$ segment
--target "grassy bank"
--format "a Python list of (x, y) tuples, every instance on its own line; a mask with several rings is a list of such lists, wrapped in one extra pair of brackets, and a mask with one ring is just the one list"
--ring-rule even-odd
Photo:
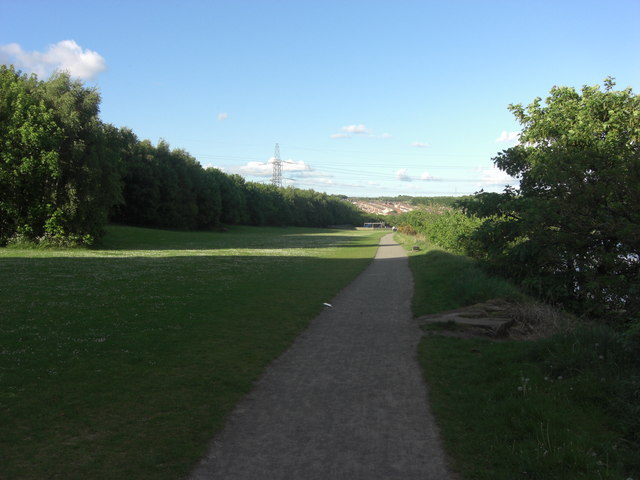
[(238, 228), (225, 233), (184, 233), (111, 226), (101, 249), (84, 250), (0, 249), (0, 478), (21, 479), (63, 478), (68, 479), (174, 479), (182, 477), (204, 453), (208, 442), (238, 399), (248, 392), (264, 367), (283, 351), (334, 294), (347, 284), (369, 263), (376, 249), (380, 233), (350, 231)]
[[(419, 347), (419, 358), (430, 389), (430, 402), (440, 425), (446, 448), (463, 479), (509, 480), (518, 479), (637, 479), (640, 474), (640, 461), (637, 456), (640, 415), (640, 376), (638, 372), (638, 344), (605, 327), (587, 327), (571, 332), (533, 341), (495, 341), (477, 338), (454, 338), (437, 335), (425, 335)], [(413, 311), (416, 316), (460, 307), (498, 297), (523, 300), (516, 289), (502, 280), (486, 276), (470, 260), (421, 244), (421, 251), (411, 253), (410, 261), (414, 275), (416, 294)], [(409, 245), (415, 241), (412, 237), (403, 239)]]
[(396, 239), (402, 243), (408, 250), (416, 246), (419, 251), (412, 251), (410, 255), (410, 266), (416, 287), (414, 293), (412, 308), (415, 316), (419, 316), (453, 309), (496, 298), (501, 298), (517, 301), (523, 301), (524, 297), (519, 290), (506, 280), (485, 274), (473, 261), (464, 256), (451, 254), (441, 249), (433, 247), (426, 243), (416, 240), (415, 236), (396, 234)]

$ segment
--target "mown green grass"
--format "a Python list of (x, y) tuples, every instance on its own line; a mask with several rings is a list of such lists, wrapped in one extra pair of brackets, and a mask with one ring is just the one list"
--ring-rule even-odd
[(264, 367), (285, 349), (331, 297), (350, 282), (369, 263), (377, 247), (380, 233), (324, 230), (235, 228), (225, 233), (186, 233), (110, 226), (103, 246), (93, 250), (0, 249), (0, 478), (21, 479), (61, 478), (66, 479), (175, 479), (185, 475), (206, 450), (207, 444), (236, 402), (248, 392)]
[[(455, 338), (429, 333), (422, 338), (418, 354), (429, 389), (430, 404), (440, 426), (445, 447), (462, 479), (467, 480), (512, 480), (619, 479), (636, 478), (640, 462), (637, 457), (637, 433), (640, 393), (640, 377), (637, 372), (637, 360), (632, 362), (626, 344), (618, 341), (619, 336), (605, 328), (592, 328), (537, 341), (494, 341), (476, 338)], [(468, 259), (421, 244), (421, 250), (409, 256), (415, 283), (414, 316), (457, 308), (492, 298), (519, 298), (518, 291), (504, 280), (488, 277)], [(415, 240), (404, 238), (408, 245)]]

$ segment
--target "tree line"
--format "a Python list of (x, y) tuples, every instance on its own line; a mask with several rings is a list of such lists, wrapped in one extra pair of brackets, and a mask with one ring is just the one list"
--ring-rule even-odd
[(61, 245), (89, 245), (100, 240), (108, 221), (141, 226), (195, 230), (215, 228), (225, 224), (322, 227), (339, 224), (358, 224), (363, 221), (362, 214), (342, 197), (290, 187), (283, 188), (246, 181), (239, 175), (230, 175), (214, 168), (204, 168), (186, 150), (172, 149), (164, 140), (154, 146), (147, 140), (139, 140), (131, 130), (102, 122), (99, 117), (100, 96), (96, 88), (89, 88), (65, 73), (58, 73), (44, 81), (16, 70), (11, 66), (0, 66), (0, 246), (15, 242)]
[(522, 126), (518, 144), (499, 153), (493, 160), (497, 167), (520, 180), (519, 187), (507, 187), (502, 193), (480, 192), (457, 203), (458, 209), (447, 212), (445, 216), (435, 216), (427, 212), (407, 214), (402, 221), (423, 233), (434, 242), (452, 250), (478, 259), (494, 272), (513, 278), (530, 291), (549, 301), (561, 303), (577, 312), (619, 323), (630, 323), (640, 328), (640, 188), (640, 99), (629, 88), (617, 91), (613, 79), (607, 78), (604, 86), (584, 86), (580, 92), (571, 87), (554, 87), (544, 102), (538, 97), (527, 107), (515, 104), (509, 107)]

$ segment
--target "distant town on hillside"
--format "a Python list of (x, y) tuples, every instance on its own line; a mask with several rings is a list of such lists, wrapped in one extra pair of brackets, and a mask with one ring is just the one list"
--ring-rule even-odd
[(412, 197), (404, 196), (392, 197), (360, 198), (349, 198), (348, 200), (365, 213), (376, 215), (397, 215), (415, 210), (421, 207), (437, 205), (440, 206), (453, 206), (454, 203), (462, 198), (450, 196), (446, 197)]

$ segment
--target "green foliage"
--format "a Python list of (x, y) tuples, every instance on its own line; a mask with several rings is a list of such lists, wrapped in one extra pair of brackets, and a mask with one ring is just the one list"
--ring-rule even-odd
[(122, 153), (124, 202), (111, 211), (111, 220), (123, 224), (187, 230), (199, 230), (215, 228), (221, 225), (244, 224), (258, 226), (291, 226), (324, 227), (331, 225), (356, 225), (362, 223), (362, 215), (356, 208), (342, 198), (312, 191), (293, 188), (279, 188), (272, 185), (247, 182), (238, 174), (228, 175), (214, 168), (203, 169), (197, 161), (183, 150), (171, 150), (164, 140), (156, 148), (147, 141), (139, 141), (130, 132), (126, 138), (127, 146)]
[(139, 142), (133, 133), (127, 132), (126, 145), (122, 152), (123, 174), (123, 204), (116, 207), (111, 213), (111, 219), (120, 223), (134, 225), (191, 230), (214, 228), (219, 225), (222, 208), (221, 190), (218, 178), (212, 171), (205, 171), (195, 159), (183, 150), (177, 149), (171, 150), (168, 144), (162, 140), (156, 148), (147, 141)]
[(441, 206), (449, 207), (453, 207), (462, 199), (467, 197), (442, 196), (438, 197), (409, 197), (409, 201), (412, 205), (428, 207)]
[[(424, 315), (454, 309), (497, 298), (518, 301), (524, 300), (524, 296), (515, 286), (505, 279), (490, 275), (481, 269), (477, 262), (467, 257), (450, 253), (423, 242), (417, 242), (420, 249), (411, 253), (409, 259), (414, 281), (413, 311), (415, 316)], [(408, 248), (416, 244), (411, 237), (396, 234), (396, 238)]]
[(190, 230), (210, 229), (225, 224), (320, 226), (362, 223), (362, 217), (357, 209), (340, 197), (290, 188), (279, 189), (272, 186), (246, 182), (238, 175), (228, 175), (214, 168), (205, 169), (186, 151), (172, 148), (163, 140), (156, 147), (148, 141), (139, 141), (133, 132), (101, 123), (98, 117), (100, 97), (95, 88), (86, 88), (78, 81), (72, 81), (68, 74), (57, 74), (45, 81), (23, 75), (12, 67), (1, 66), (0, 72), (0, 246), (10, 244), (34, 244), (54, 246), (90, 245), (100, 238), (107, 220), (133, 225)]
[(579, 311), (621, 322), (638, 321), (640, 313), (640, 211), (637, 207), (640, 202), (640, 99), (629, 89), (614, 92), (612, 79), (606, 79), (604, 92), (597, 86), (583, 88), (581, 94), (568, 87), (554, 87), (544, 106), (538, 97), (528, 108), (518, 105), (509, 107), (523, 127), (518, 145), (500, 153), (494, 160), (499, 168), (520, 179), (520, 189), (509, 188), (502, 194), (482, 193), (462, 203), (466, 212), (486, 219), (472, 239), (474, 254), (486, 258), (493, 267), (521, 281), (530, 288), (555, 301), (561, 301)]
[(400, 215), (396, 221), (401, 232), (408, 234), (412, 232), (422, 236), (429, 242), (454, 253), (465, 254), (469, 251), (472, 235), (483, 222), (478, 218), (463, 214), (461, 210), (439, 206), (433, 206), (427, 209), (419, 209)]
[(398, 231), (402, 234), (412, 236), (416, 236), (417, 232), (414, 227), (408, 224), (402, 224), (398, 227)]
[(98, 118), (99, 96), (95, 90), (86, 88), (79, 82), (72, 81), (67, 74), (58, 74), (45, 82), (23, 75), (12, 67), (0, 66), (0, 246), (17, 236), (35, 242), (60, 245), (86, 244), (101, 236), (109, 208), (120, 200), (118, 160), (111, 147), (113, 132), (102, 125)]
[(422, 234), (426, 233), (431, 225), (438, 217), (443, 212), (424, 209), (418, 209), (397, 216), (395, 220), (397, 225), (402, 226), (406, 225), (412, 227), (417, 232)]
[[(638, 459), (640, 420), (640, 330), (630, 330), (624, 335), (608, 327), (596, 326), (535, 341), (494, 341), (443, 337), (431, 334), (424, 337), (419, 348), (419, 359), (429, 386), (431, 406), (437, 416), (446, 449), (463, 479), (528, 479), (636, 478), (640, 471)], [(413, 308), (414, 316), (437, 313), (500, 297), (521, 302), (527, 301), (516, 287), (503, 279), (490, 276), (471, 258), (451, 254), (420, 243), (421, 250), (411, 253), (409, 259), (415, 282)], [(457, 331), (454, 324), (422, 326), (425, 331)], [(415, 242), (415, 238), (397, 235), (398, 240), (408, 244)]]
[(466, 254), (468, 250), (469, 239), (475, 230), (481, 225), (482, 221), (476, 217), (464, 215), (460, 210), (449, 210), (435, 218), (427, 232), (426, 236), (427, 240), (451, 252), (459, 254)]

